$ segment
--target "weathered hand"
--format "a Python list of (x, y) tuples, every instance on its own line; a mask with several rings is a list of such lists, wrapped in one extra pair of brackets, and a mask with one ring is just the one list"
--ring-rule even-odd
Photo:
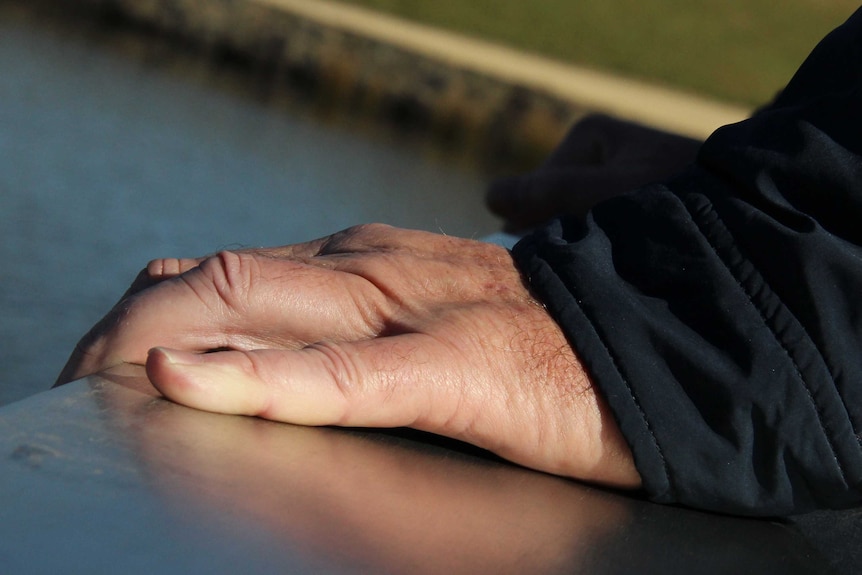
[(570, 214), (584, 216), (588, 210), (601, 201), (650, 183), (666, 180), (694, 161), (701, 142), (692, 139), (601, 115), (591, 115), (574, 125), (561, 143), (542, 166), (532, 173), (498, 180), (491, 184), (486, 198), (489, 208), (504, 219), (507, 231), (516, 232), (538, 225), (556, 216)]
[(637, 487), (640, 481), (621, 433), (557, 325), (529, 293), (506, 250), (489, 244), (375, 225), (356, 227), (310, 243), (242, 252), (227, 252), (197, 260), (155, 260), (118, 305), (82, 340), (60, 377), (60, 383), (124, 362), (145, 363), (152, 383), (169, 399), (204, 410), (251, 415), (300, 424), (384, 427), (408, 426), (470, 442), (523, 465), (548, 472), (624, 487)]

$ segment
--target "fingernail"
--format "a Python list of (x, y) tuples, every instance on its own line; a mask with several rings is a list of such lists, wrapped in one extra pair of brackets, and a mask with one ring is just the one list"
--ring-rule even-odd
[(185, 351), (158, 347), (150, 350), (150, 359), (158, 358), (158, 361), (147, 361), (147, 373), (151, 382), (166, 397), (178, 403), (195, 408), (214, 412), (253, 415), (261, 414), (268, 404), (267, 386), (259, 384), (239, 367), (227, 361), (219, 361), (216, 354), (211, 355), (192, 353)]
[(183, 366), (200, 365), (203, 361), (201, 355), (184, 351), (160, 347), (156, 347), (149, 350), (148, 355), (151, 357), (156, 355), (160, 355), (166, 359), (168, 363), (172, 365)]

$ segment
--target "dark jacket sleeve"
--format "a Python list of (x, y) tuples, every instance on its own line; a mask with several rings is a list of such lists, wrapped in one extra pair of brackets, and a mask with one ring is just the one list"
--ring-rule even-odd
[(667, 184), (650, 186), (597, 206), (586, 220), (561, 220), (520, 242), (512, 251), (520, 268), (565, 333), (612, 410), (634, 454), (647, 494), (655, 501), (739, 514), (780, 515), (826, 507), (841, 508), (862, 503), (862, 244), (862, 10), (818, 46), (777, 100), (747, 121), (719, 129), (705, 142), (695, 166)]

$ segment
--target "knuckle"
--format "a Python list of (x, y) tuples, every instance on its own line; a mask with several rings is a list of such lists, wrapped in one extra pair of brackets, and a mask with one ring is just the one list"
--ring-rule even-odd
[(350, 228), (347, 231), (358, 237), (377, 237), (383, 235), (388, 235), (394, 228), (386, 224), (378, 223), (368, 223), (354, 226)]
[[(230, 309), (240, 312), (247, 308), (249, 300), (249, 295), (260, 277), (260, 264), (255, 254), (229, 251), (223, 251), (203, 261), (198, 268), (206, 280), (206, 285), (214, 290), (220, 301)], [(196, 292), (200, 289), (194, 282), (189, 282), (191, 288)], [(203, 294), (198, 293), (199, 297), (206, 298)]]
[(395, 229), (390, 225), (375, 223), (370, 223), (353, 226), (332, 235), (321, 245), (317, 255), (328, 255), (359, 252), (367, 251), (371, 249), (381, 249), (389, 243)]
[(336, 411), (335, 425), (341, 425), (349, 422), (352, 413), (350, 407), (362, 397), (367, 390), (367, 383), (356, 357), (347, 352), (343, 347), (327, 342), (321, 342), (310, 346), (321, 355), (324, 370), (341, 404)]

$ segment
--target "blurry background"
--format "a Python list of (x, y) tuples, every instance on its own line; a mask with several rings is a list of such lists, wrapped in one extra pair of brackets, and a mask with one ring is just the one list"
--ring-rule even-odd
[(786, 82), (815, 44), (829, 31), (847, 19), (860, 4), (855, 0), (783, 0), (779, 3), (769, 0), (586, 0), (582, 1), (560, 0), (347, 0), (351, 4), (362, 5), (421, 22), (496, 41), (563, 60), (662, 83), (729, 101), (757, 105), (769, 100)]
[(210, 65), (154, 39), (112, 33), (102, 27), (35, 17), (28, 11), (0, 4), (0, 268), (0, 404), (49, 388), (78, 338), (112, 306), (147, 260), (162, 256), (198, 256), (226, 248), (278, 245), (309, 240), (360, 222), (377, 221), (477, 238), (496, 231), (498, 225), (481, 204), (485, 174), (470, 160), (432, 148), (410, 135), (377, 127), (361, 118), (335, 117), (301, 96), (260, 93), (254, 78), (234, 67)]
[[(48, 388), (79, 337), (107, 311), (138, 271), (151, 257), (204, 255), (222, 248), (283, 244), (311, 239), (360, 222), (376, 221), (476, 238), (495, 232), (499, 225), (483, 208), (482, 193), (492, 175), (528, 168), (545, 149), (522, 156), (500, 153), (499, 147), (478, 146), (468, 127), (431, 127), (402, 99), (385, 114), (366, 114), (367, 106), (334, 103), (339, 85), (310, 81), (305, 67), (274, 80), (271, 71), (230, 51), (204, 54), (184, 39), (111, 17), (70, 14), (65, 2), (22, 3), (0, 0), (0, 258), (0, 405)], [(414, 19), (607, 70), (668, 83), (679, 88), (749, 105), (763, 102), (779, 89), (816, 41), (852, 12), (854, 2), (789, 0), (777, 6), (751, 1), (685, 3), (666, 0), (644, 3), (624, 1), (566, 2), (554, 0), (518, 1), (361, 0), (365, 4)], [(206, 0), (175, 2), (204, 9)], [(110, 0), (90, 0), (89, 4), (111, 4)]]

